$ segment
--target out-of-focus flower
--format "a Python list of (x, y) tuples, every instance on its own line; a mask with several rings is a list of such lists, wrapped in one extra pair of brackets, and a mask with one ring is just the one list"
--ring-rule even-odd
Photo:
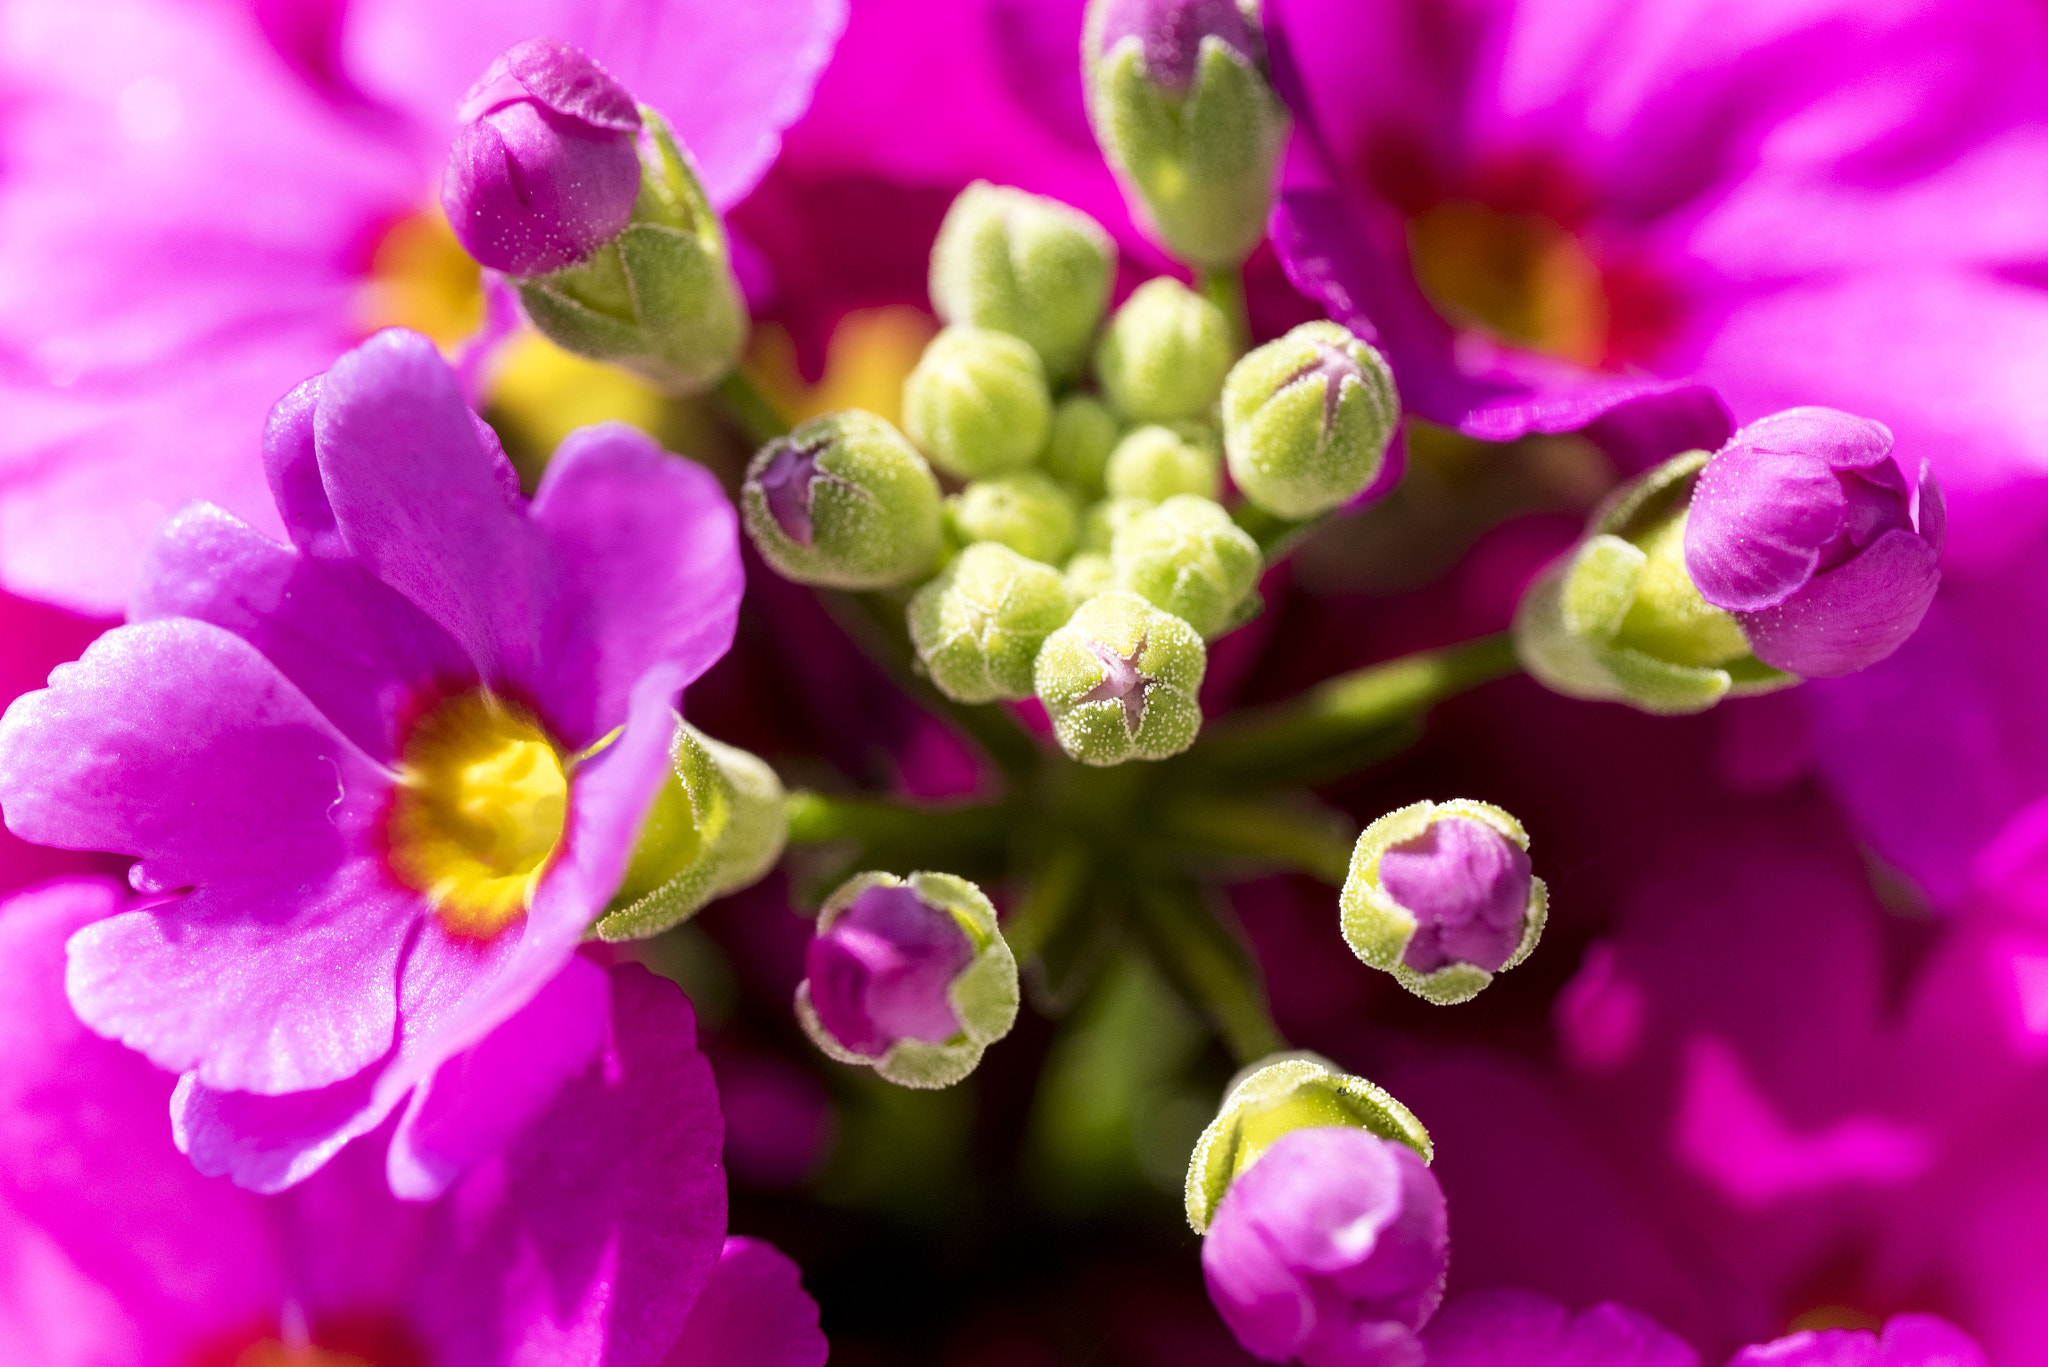
[(130, 625), (110, 633), (0, 721), (0, 784), (10, 828), (42, 843), (139, 855), (130, 882), (156, 900), (82, 929), (71, 945), (67, 986), (82, 1019), (184, 1076), (173, 1112), (178, 1140), (201, 1168), (268, 1191), (295, 1183), (412, 1097), (390, 1145), (390, 1178), (401, 1195), (432, 1195), (526, 1119), (600, 1044), (606, 981), (573, 951), (620, 885), (644, 814), (666, 774), (675, 696), (730, 644), (741, 585), (734, 515), (712, 477), (624, 427), (592, 428), (566, 441), (530, 507), (448, 367), (423, 336), (394, 330), (380, 334), (278, 404), (265, 439), (265, 462), (294, 545), (281, 547), (209, 504), (186, 510), (154, 548)]
[(11, 418), (0, 448), (0, 581), (15, 592), (99, 613), (123, 606), (150, 535), (188, 498), (207, 497), (264, 531), (280, 531), (244, 435), (278, 394), (386, 322), (415, 326), (451, 346), (476, 329), (483, 310), (477, 275), (431, 206), (463, 94), (495, 55), (519, 40), (543, 35), (577, 45), (667, 118), (696, 160), (712, 203), (725, 208), (745, 194), (776, 155), (779, 131), (799, 114), (844, 19), (842, 0), (785, 0), (750, 6), (679, 0), (618, 12), (555, 0), (527, 7), (386, 0), (343, 6), (310, 1), (194, 7), (157, 0), (117, 0), (90, 6), (42, 0), (12, 8), (0, 68), (10, 94), (4, 134), (8, 174), (0, 192), (0, 248), (15, 265), (0, 292), (1, 387)]
[[(1689, 446), (1714, 449), (1727, 433), (1709, 395), (1668, 376), (1710, 382), (1744, 421), (1798, 403), (1823, 402), (1882, 419), (1910, 451), (1928, 451), (1954, 502), (1962, 554), (1990, 558), (2017, 544), (2048, 519), (2048, 483), (2036, 435), (2048, 418), (2028, 367), (2048, 343), (2048, 299), (2028, 274), (2048, 225), (2035, 185), (2048, 173), (2048, 13), (2022, 0), (1874, 9), (1845, 0), (1797, 9), (1766, 3), (1713, 4), (1680, 15), (1632, 0), (1443, 6), (1431, 0), (1275, 0), (1265, 10), (1276, 85), (1297, 112), (1299, 133), (1276, 220), (1276, 240), (1296, 282), (1389, 356), (1410, 410), (1487, 440), (1583, 428), (1635, 465)], [(1646, 428), (1682, 437), (1645, 452), (1633, 437)]]
[(112, 882), (77, 880), (45, 884), (0, 906), (0, 1101), (0, 1357), (50, 1367), (183, 1367), (192, 1363), (366, 1362), (448, 1367), (620, 1363), (820, 1367), (826, 1356), (815, 1309), (785, 1257), (759, 1241), (726, 1237), (719, 1117), (710, 1070), (695, 1046), (692, 1013), (675, 988), (635, 967), (613, 968), (596, 1053), (555, 1082), (521, 1134), (430, 1205), (393, 1199), (373, 1154), (358, 1145), (290, 1194), (267, 1199), (198, 1175), (171, 1145), (161, 1122), (174, 1079), (76, 1022), (61, 995), (65, 937), (116, 910), (125, 897)]

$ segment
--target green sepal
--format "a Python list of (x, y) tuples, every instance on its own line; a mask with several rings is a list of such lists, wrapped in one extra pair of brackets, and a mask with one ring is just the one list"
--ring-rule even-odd
[(1236, 354), (1231, 323), (1218, 306), (1170, 277), (1161, 276), (1140, 285), (1113, 316), (1095, 353), (1095, 370), (1109, 403), (1124, 417), (1135, 422), (1168, 422), (1202, 417), (1216, 403)]
[(913, 596), (906, 613), (911, 640), (934, 685), (952, 700), (973, 704), (1031, 697), (1034, 690), (1034, 666), (1042, 641), (1071, 617), (1076, 599), (1061, 572), (994, 542), (980, 542), (966, 548)]
[[(1202, 723), (1198, 695), (1207, 657), (1201, 637), (1185, 622), (1126, 591), (1111, 591), (1085, 601), (1069, 622), (1047, 638), (1035, 665), (1035, 691), (1053, 721), (1057, 739), (1069, 757), (1092, 766), (1113, 766), (1132, 759), (1159, 760), (1180, 752), (1193, 743)], [(1124, 658), (1135, 656), (1136, 670), (1145, 681), (1142, 714), (1136, 730), (1131, 729), (1125, 708), (1118, 700), (1083, 700), (1107, 677), (1107, 668), (1090, 646), (1096, 643)]]
[(1210, 499), (1179, 494), (1126, 520), (1113, 536), (1111, 555), (1119, 587), (1139, 594), (1160, 609), (1180, 617), (1206, 639), (1214, 639), (1236, 623), (1238, 611), (1256, 586), (1265, 564), (1256, 542), (1233, 522), (1228, 512)]

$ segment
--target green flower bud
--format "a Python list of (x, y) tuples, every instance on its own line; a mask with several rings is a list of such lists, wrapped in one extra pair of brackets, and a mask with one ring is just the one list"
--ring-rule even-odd
[(758, 882), (781, 856), (787, 833), (784, 790), (773, 770), (757, 756), (707, 737), (679, 717), (671, 752), (671, 771), (644, 818), (625, 877), (608, 911), (592, 928), (596, 937), (610, 942), (646, 938), (687, 920), (711, 900)]
[(1219, 6), (1196, 43), (1191, 34), (1148, 34), (1143, 18), (1134, 25), (1116, 12), (1135, 10), (1112, 0), (1092, 0), (1084, 27), (1083, 68), (1088, 111), (1095, 135), (1124, 190), (1159, 239), (1181, 260), (1210, 269), (1239, 265), (1264, 236), (1277, 168), (1289, 127), (1288, 113), (1261, 73), (1264, 55), (1256, 3), (1241, 3), (1234, 14)]
[(1139, 427), (1124, 437), (1113, 451), (1104, 475), (1108, 492), (1119, 498), (1157, 502), (1182, 494), (1214, 499), (1220, 496), (1222, 457), (1213, 432), (1201, 423), (1180, 423), (1170, 427), (1155, 424)]
[(640, 110), (647, 135), (640, 140), (641, 186), (627, 228), (577, 263), (553, 272), (516, 281), (526, 313), (540, 331), (569, 352), (628, 368), (670, 393), (688, 395), (708, 389), (731, 369), (748, 335), (748, 311), (732, 270), (724, 225), (708, 201), (693, 168), (660, 115), (643, 105)]
[(1009, 333), (958, 325), (945, 328), (933, 339), (903, 385), (903, 412), (906, 433), (943, 471), (964, 478), (976, 478), (1028, 466), (1040, 455), (1050, 431), (1051, 403), (1043, 367), (1035, 349)]
[(1211, 499), (1179, 494), (1126, 521), (1114, 536), (1111, 557), (1120, 587), (1135, 592), (1159, 608), (1180, 617), (1206, 639), (1212, 639), (1238, 622), (1238, 612), (1257, 584), (1265, 563), (1257, 543), (1233, 522), (1228, 512)]
[(1109, 591), (1117, 587), (1115, 567), (1108, 554), (1098, 551), (1083, 551), (1070, 558), (1065, 567), (1064, 576), (1075, 601), (1083, 601)]
[[(794, 1006), (801, 1026), (819, 1048), (838, 1062), (871, 1067), (884, 1079), (905, 1087), (933, 1089), (954, 1085), (974, 1070), (987, 1046), (1006, 1035), (1013, 1026), (1020, 1000), (1017, 962), (999, 931), (994, 907), (976, 885), (950, 874), (921, 872), (902, 880), (884, 872), (860, 873), (837, 889), (822, 906)], [(868, 947), (878, 940), (888, 946), (897, 971), (877, 971)]]
[(1383, 1139), (1407, 1145), (1427, 1163), (1433, 1160), (1433, 1147), (1427, 1131), (1413, 1113), (1383, 1089), (1364, 1079), (1343, 1073), (1325, 1059), (1309, 1052), (1277, 1054), (1239, 1073), (1227, 1091), (1218, 1114), (1199, 1138), (1190, 1160), (1185, 1187), (1185, 1211), (1195, 1232), (1203, 1234), (1233, 1180), (1256, 1162), (1281, 1136), (1303, 1127), (1340, 1126), (1363, 1129)]
[(999, 330), (1023, 339), (1036, 349), (1049, 375), (1066, 376), (1080, 368), (1106, 307), (1117, 256), (1112, 238), (1090, 217), (1055, 200), (977, 180), (955, 198), (931, 251), (930, 293), (936, 311), (945, 322)]
[(1406, 989), (1437, 1004), (1453, 1004), (1473, 998), (1498, 974), (1521, 963), (1535, 947), (1547, 918), (1547, 890), (1542, 880), (1531, 875), (1526, 831), (1509, 813), (1488, 804), (1461, 799), (1443, 803), (1418, 802), (1377, 819), (1358, 838), (1340, 900), (1343, 934), (1354, 952), (1367, 964), (1391, 973)]
[(1216, 402), (1235, 356), (1230, 323), (1217, 306), (1170, 277), (1158, 277), (1138, 287), (1115, 314), (1096, 352), (1096, 373), (1111, 404), (1128, 419), (1140, 422), (1164, 422), (1202, 417)]
[(1051, 436), (1044, 463), (1049, 473), (1086, 497), (1100, 497), (1104, 490), (1104, 472), (1122, 431), (1114, 414), (1100, 401), (1088, 395), (1073, 395), (1061, 401), (1054, 413)]
[(1624, 485), (1593, 515), (1586, 538), (1532, 581), (1516, 612), (1514, 638), (1518, 658), (1528, 672), (1553, 691), (1577, 698), (1624, 702), (1655, 715), (1705, 711), (1725, 696), (1746, 696), (1790, 686), (1799, 680), (1756, 659), (1734, 615), (1705, 602), (1685, 568), (1684, 535), (1692, 484), (1710, 456), (1700, 450), (1677, 456)]
[(912, 643), (935, 685), (948, 697), (967, 704), (1028, 697), (1034, 693), (1034, 663), (1044, 639), (1070, 619), (1076, 599), (1059, 571), (993, 541), (983, 541), (967, 547), (913, 597), (906, 612)]
[(1086, 601), (1069, 621), (1046, 639), (1035, 665), (1035, 691), (1054, 722), (1055, 733), (1067, 755), (1085, 764), (1108, 767), (1132, 759), (1160, 760), (1187, 748), (1199, 731), (1201, 717), (1197, 694), (1207, 661), (1202, 639), (1188, 624), (1128, 592), (1108, 592)]
[(1108, 554), (1113, 545), (1116, 532), (1129, 521), (1156, 505), (1150, 500), (1141, 498), (1114, 497), (1101, 500), (1085, 509), (1081, 518), (1078, 544), (1082, 550)]
[(846, 588), (888, 587), (918, 578), (931, 569), (940, 553), (942, 517), (940, 487), (923, 458), (887, 421), (860, 409), (816, 417), (760, 450), (749, 465), (739, 496), (744, 523), (761, 556), (783, 576), (800, 582)]
[(1033, 560), (1057, 565), (1074, 547), (1079, 519), (1072, 497), (1049, 477), (1033, 469), (970, 482), (963, 491), (948, 500), (948, 515), (962, 544), (980, 541), (998, 542)]
[(1400, 414), (1392, 374), (1380, 354), (1337, 323), (1318, 321), (1299, 325), (1284, 336), (1249, 353), (1233, 367), (1224, 385), (1222, 412), (1225, 450), (1234, 482), (1252, 504), (1279, 517), (1302, 520), (1340, 506), (1366, 488), (1380, 472)]

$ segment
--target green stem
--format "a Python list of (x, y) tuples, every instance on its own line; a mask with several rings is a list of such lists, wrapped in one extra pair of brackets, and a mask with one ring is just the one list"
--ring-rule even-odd
[(1287, 555), (1329, 518), (1327, 514), (1300, 520), (1286, 519), (1260, 509), (1249, 503), (1240, 503), (1231, 510), (1232, 519), (1255, 540), (1268, 566)]
[(1221, 310), (1231, 325), (1235, 352), (1240, 355), (1249, 349), (1251, 336), (1241, 266), (1198, 271), (1197, 290)]
[(1248, 1065), (1288, 1046), (1271, 1018), (1256, 965), (1233, 934), (1217, 920), (1191, 885), (1147, 877), (1135, 890), (1135, 911), (1152, 953), (1166, 976), (1208, 1016), (1240, 1065)]
[(1156, 817), (1161, 837), (1207, 856), (1250, 859), (1306, 873), (1333, 886), (1341, 886), (1347, 877), (1355, 834), (1348, 821), (1332, 812), (1297, 806), (1274, 798), (1237, 799), (1196, 794), (1167, 802)]
[(1018, 961), (1028, 961), (1063, 928), (1084, 902), (1090, 870), (1086, 849), (1078, 843), (1061, 843), (1032, 873), (1027, 894), (1004, 926), (1005, 937)]
[(991, 804), (919, 806), (877, 798), (829, 795), (809, 790), (793, 790), (787, 796), (789, 840), (792, 845), (816, 845), (851, 839), (867, 848), (914, 856), (911, 861), (925, 864), (942, 863), (964, 851), (979, 852), (1001, 848), (1009, 839), (1011, 820), (1003, 806)]
[(1308, 782), (1338, 776), (1377, 754), (1416, 723), (1432, 705), (1478, 685), (1514, 673), (1518, 667), (1509, 634), (1503, 632), (1444, 649), (1421, 652), (1332, 678), (1288, 702), (1236, 714), (1208, 729), (1182, 762), (1208, 779), (1278, 783)]
[(717, 385), (715, 393), (731, 419), (756, 447), (788, 433), (791, 425), (772, 401), (736, 366)]

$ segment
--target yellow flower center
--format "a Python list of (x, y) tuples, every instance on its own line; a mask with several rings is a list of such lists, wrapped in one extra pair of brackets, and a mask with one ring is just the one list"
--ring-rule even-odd
[(527, 909), (545, 865), (561, 841), (566, 821), (568, 782), (560, 753), (530, 714), (480, 688), (442, 702), (415, 726), (404, 747), (395, 799), (387, 827), (390, 866), (402, 881), (426, 894), (445, 926), (454, 933), (488, 939)]
[(453, 347), (474, 333), (482, 321), (484, 308), (480, 267), (462, 248), (437, 206), (401, 219), (386, 231), (373, 252), (370, 277), (363, 299), (363, 320), (369, 330), (400, 325), (423, 333), (445, 349)]
[(1410, 252), (1418, 282), (1446, 317), (1459, 324), (1480, 327), (1500, 339), (1590, 366), (1599, 364), (1609, 350), (1610, 310), (1601, 272), (1574, 234), (1542, 215), (1503, 212), (1472, 201), (1452, 200), (1435, 206), (1409, 222)]

